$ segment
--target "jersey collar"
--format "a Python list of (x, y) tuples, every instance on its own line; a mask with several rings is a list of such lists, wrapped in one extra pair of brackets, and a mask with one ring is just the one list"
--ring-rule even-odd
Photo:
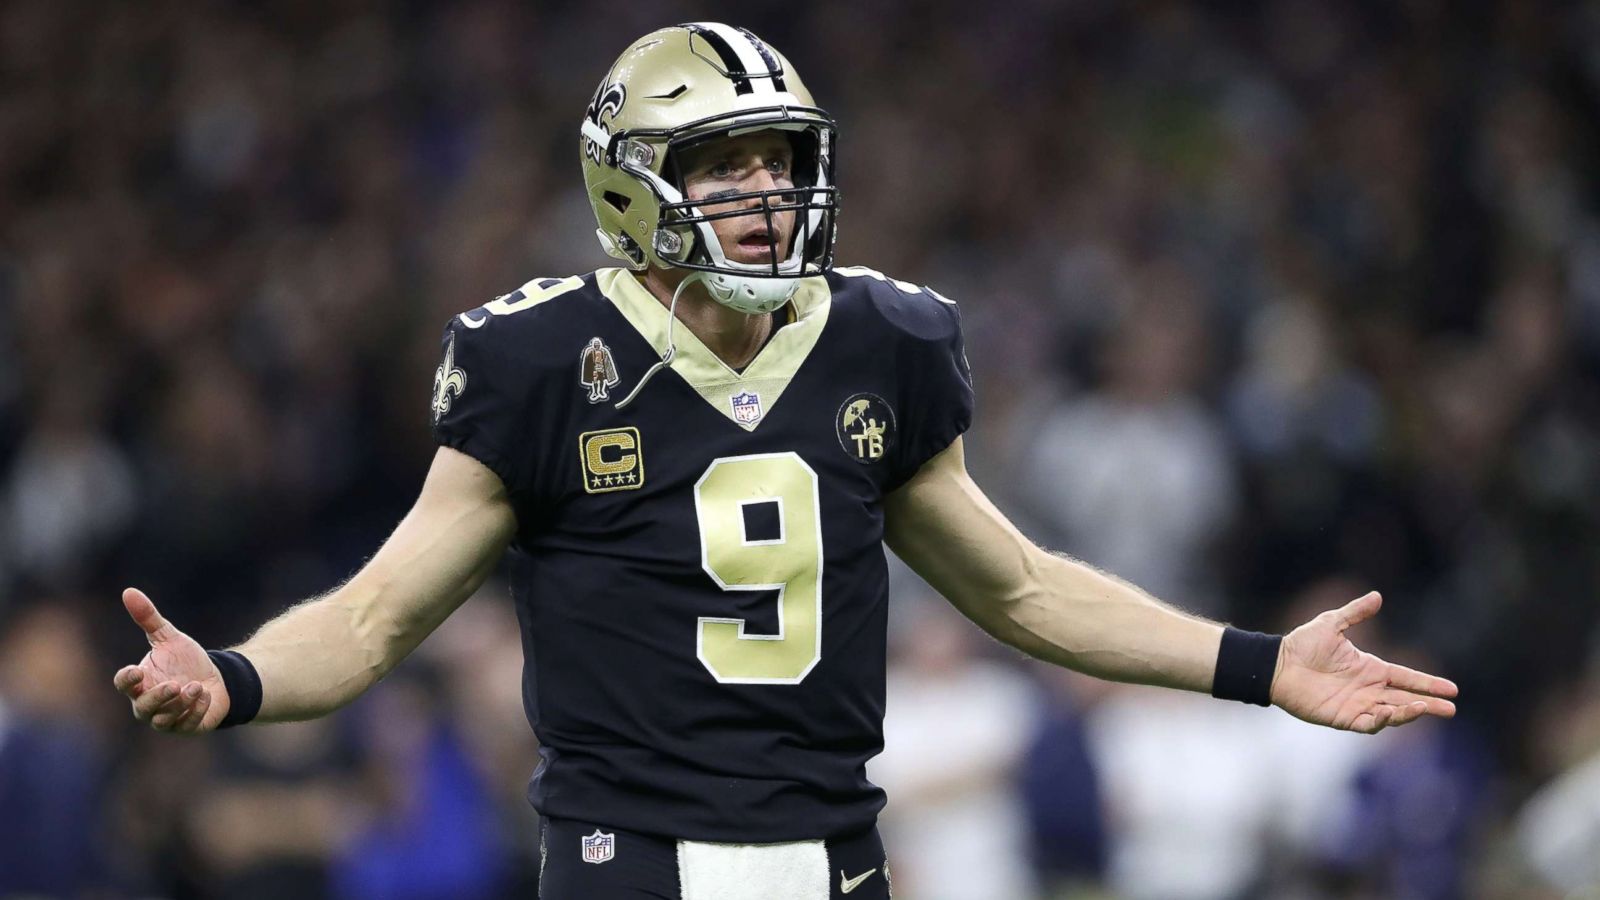
[[(823, 277), (802, 278), (791, 302), (795, 313), (794, 321), (777, 330), (766, 345), (740, 374), (729, 367), (680, 322), (672, 330), (677, 353), (670, 368), (706, 401), (740, 427), (753, 431), (762, 423), (816, 345), (826, 323), (831, 307), (831, 292)], [(667, 352), (668, 309), (625, 268), (607, 268), (595, 273), (598, 287), (659, 356)], [(762, 415), (748, 424), (734, 417), (733, 398), (743, 394), (758, 395)]]

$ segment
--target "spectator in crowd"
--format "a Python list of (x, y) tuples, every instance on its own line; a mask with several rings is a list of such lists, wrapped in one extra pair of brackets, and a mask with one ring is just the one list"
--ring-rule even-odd
[(245, 898), (297, 897), (330, 898), (337, 896), (331, 880), (334, 862), (360, 823), (356, 777), (361, 758), (358, 746), (340, 731), (338, 723), (314, 721), (236, 733), (215, 756), (207, 778), (188, 791), (192, 798), (179, 809), (186, 840), (203, 879), (202, 890), (209, 895)]
[(1596, 646), (1586, 672), (1547, 697), (1534, 719), (1530, 743), (1537, 748), (1536, 770), (1544, 783), (1528, 799), (1516, 816), (1514, 842), (1522, 863), (1514, 877), (1578, 897), (1600, 885), (1600, 821), (1600, 709), (1600, 645)]
[(1219, 422), (1194, 393), (1207, 357), (1206, 332), (1187, 272), (1166, 268), (1145, 274), (1132, 290), (1140, 297), (1116, 325), (1104, 352), (1104, 385), (1042, 416), (1032, 433), (1025, 475), (1041, 514), (1074, 554), (1207, 616), (1223, 615), (1216, 571), (1206, 563), (1234, 513), (1235, 496), (1233, 451)]
[(111, 888), (112, 833), (101, 811), (106, 805), (108, 768), (104, 745), (91, 711), (103, 711), (89, 653), (88, 631), (79, 601), (60, 598), (0, 617), (0, 810), (0, 894), (71, 898), (92, 896)]
[(484, 782), (446, 717), (445, 693), (437, 672), (425, 665), (413, 665), (399, 678), (388, 680), (361, 704), (362, 743), (368, 750), (363, 782), (369, 812), (334, 866), (334, 895), (347, 900), (490, 900), (504, 887), (507, 854)]
[(1111, 848), (1106, 883), (1117, 896), (1134, 900), (1230, 900), (1260, 889), (1268, 872), (1267, 846), (1276, 796), (1262, 787), (1262, 774), (1272, 770), (1271, 747), (1266, 743), (1268, 720), (1247, 709), (1218, 709), (1204, 697), (1168, 696), (1144, 688), (1121, 686), (1094, 709), (1089, 720), (1090, 746), (1102, 778)]
[(899, 602), (917, 605), (893, 643), (898, 651), (891, 662), (886, 699), (885, 752), (868, 764), (868, 777), (896, 798), (880, 821), (886, 845), (894, 848), (890, 859), (897, 892), (928, 900), (955, 900), (979, 896), (1000, 900), (1026, 900), (1034, 895), (1021, 806), (1015, 787), (1016, 768), (1034, 725), (1035, 703), (1026, 678), (1017, 670), (975, 656), (971, 629), (941, 600), (916, 594)]
[(1034, 668), (1040, 682), (1038, 724), (1019, 766), (1018, 787), (1031, 837), (1032, 860), (1042, 897), (1076, 896), (1102, 882), (1108, 865), (1109, 839), (1099, 775), (1087, 731), (1087, 713), (1102, 696), (1115, 688), (1056, 666)]

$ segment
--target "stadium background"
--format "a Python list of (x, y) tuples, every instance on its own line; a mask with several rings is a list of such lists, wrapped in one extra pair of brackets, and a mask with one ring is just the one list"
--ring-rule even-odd
[(1176, 603), (1249, 626), (1280, 629), (1375, 585), (1388, 604), (1362, 644), (1457, 679), (1462, 716), (1368, 738), (1312, 730), (1280, 715), (1194, 697), (1100, 684), (1017, 660), (902, 578), (895, 602), (889, 749), (872, 772), (892, 793), (884, 825), (902, 898), (1564, 897), (1600, 890), (1600, 184), (1600, 3), (1163, 2), (598, 4), (7, 1), (0, 21), (0, 896), (527, 897), (537, 869), (534, 820), (521, 795), (534, 758), (518, 700), (519, 649), (502, 585), (491, 584), (380, 688), (334, 719), (187, 741), (136, 729), (109, 678), (143, 651), (116, 593), (135, 583), (202, 643), (231, 643), (293, 599), (325, 590), (361, 564), (414, 497), (431, 452), (426, 425), (438, 334), (446, 318), (536, 277), (602, 265), (578, 174), (576, 121), (620, 48), (651, 27), (704, 17), (744, 24), (785, 51), (842, 126), (840, 259), (930, 284), (962, 302), (980, 401), (969, 453), (977, 478), (1037, 539), (1118, 572)]

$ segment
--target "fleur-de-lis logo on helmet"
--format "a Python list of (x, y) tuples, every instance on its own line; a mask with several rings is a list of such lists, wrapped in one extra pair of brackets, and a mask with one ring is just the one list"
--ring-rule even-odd
[[(597, 90), (586, 112), (586, 118), (607, 133), (611, 130), (608, 124), (601, 122), (602, 118), (613, 119), (620, 113), (627, 99), (626, 87), (621, 83), (609, 83), (603, 82)], [(602, 162), (605, 148), (586, 136), (584, 140), (585, 150), (590, 159), (597, 163)]]
[(444, 359), (436, 370), (433, 389), (432, 411), (435, 423), (450, 411), (454, 398), (458, 397), (464, 392), (467, 381), (466, 373), (454, 365), (455, 334), (452, 334), (446, 348)]

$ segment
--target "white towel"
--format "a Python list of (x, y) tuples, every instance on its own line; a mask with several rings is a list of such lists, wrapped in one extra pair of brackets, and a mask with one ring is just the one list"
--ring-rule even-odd
[(682, 900), (829, 900), (829, 862), (824, 841), (814, 841), (768, 844), (731, 844), (681, 841), (677, 844)]

